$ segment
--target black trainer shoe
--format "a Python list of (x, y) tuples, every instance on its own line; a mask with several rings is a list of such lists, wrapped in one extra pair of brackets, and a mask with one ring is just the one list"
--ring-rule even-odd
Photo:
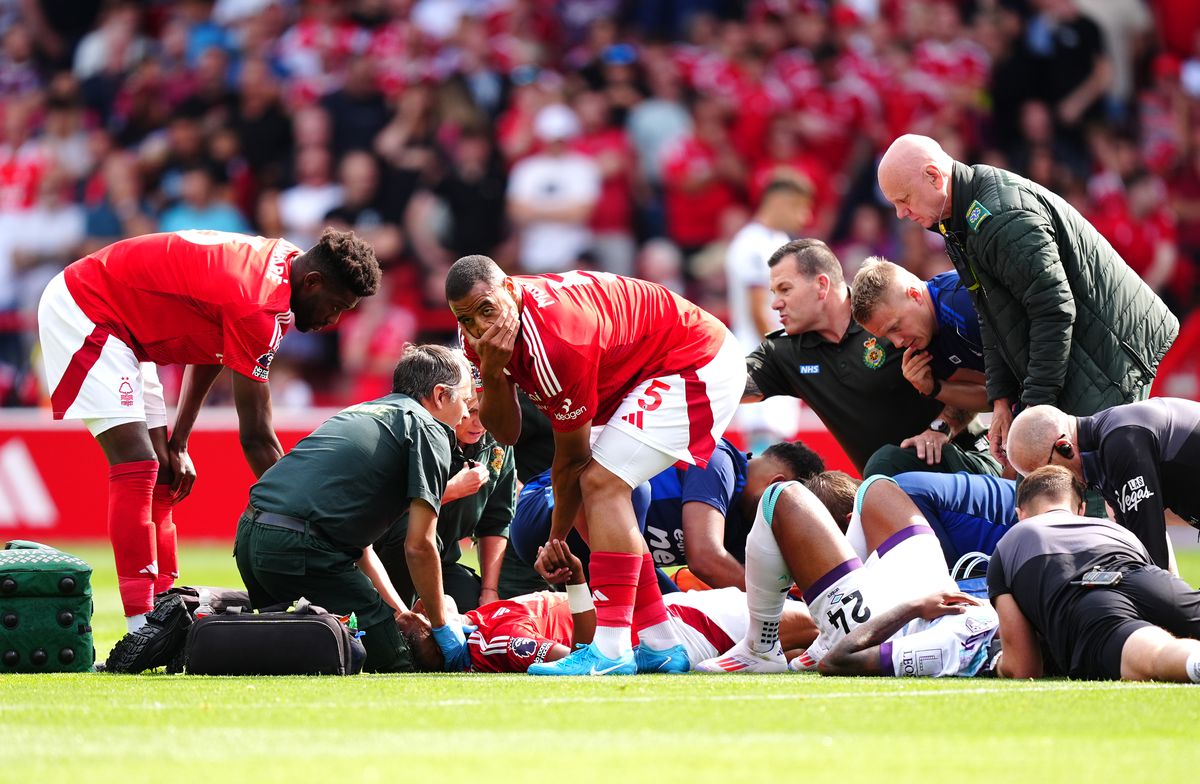
[(114, 646), (106, 661), (106, 671), (115, 673), (134, 674), (167, 664), (181, 651), (186, 639), (187, 628), (191, 625), (192, 619), (179, 595), (174, 595), (162, 601), (146, 616), (146, 623), (141, 629), (129, 633)]

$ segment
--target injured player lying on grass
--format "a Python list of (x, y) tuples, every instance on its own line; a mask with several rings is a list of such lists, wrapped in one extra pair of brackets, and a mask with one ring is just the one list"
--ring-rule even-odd
[[(474, 672), (526, 672), (537, 675), (542, 665), (564, 658), (577, 646), (590, 644), (597, 621), (580, 560), (556, 539), (548, 544), (541, 554), (551, 571), (562, 575), (568, 584), (568, 593), (541, 592), (490, 603), (461, 616), (468, 636), (469, 662), (465, 669)], [(712, 657), (732, 646), (746, 631), (746, 595), (736, 587), (715, 590), (680, 592), (664, 596), (670, 621), (683, 643), (691, 663)], [(417, 671), (444, 671), (441, 651), (432, 639), (428, 620), (421, 615), (419, 601), (412, 612), (399, 616), (398, 623), (411, 648)], [(818, 632), (802, 602), (789, 601), (781, 608), (779, 635), (783, 645), (796, 652), (811, 644)]]
[[(805, 671), (818, 669), (825, 674), (878, 674), (902, 676), (972, 676), (988, 670), (998, 623), (994, 609), (959, 592), (950, 576), (937, 537), (914, 504), (890, 478), (872, 477), (855, 493), (850, 526), (862, 528), (869, 554), (863, 561), (819, 498), (799, 482), (773, 484), (764, 494), (746, 546), (746, 577), (749, 620), (745, 637), (724, 654), (694, 665), (698, 671), (722, 673)], [(820, 635), (806, 651), (788, 661), (777, 635), (785, 595), (792, 582), (801, 590)]]

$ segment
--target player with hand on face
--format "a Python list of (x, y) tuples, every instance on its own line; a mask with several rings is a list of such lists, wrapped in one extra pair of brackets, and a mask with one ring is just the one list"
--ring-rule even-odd
[[(554, 429), (555, 455), (551, 470), (555, 500), (549, 540), (561, 540), (576, 523), (586, 524), (593, 551), (589, 565), (597, 599), (597, 633), (593, 643), (554, 665), (557, 674), (602, 674), (687, 669), (685, 651), (669, 620), (649, 553), (639, 531), (632, 503), (632, 489), (677, 462), (705, 466), (736, 407), (743, 388), (744, 360), (735, 338), (716, 318), (657, 284), (595, 271), (508, 277), (489, 257), (469, 256), (456, 261), (446, 279), (446, 297), (460, 325), (470, 360), (479, 368), (485, 388), (480, 420), (503, 443), (515, 443), (521, 431), (518, 385), (549, 418)], [(631, 626), (642, 640), (636, 660), (631, 645)]]
[[(203, 401), (224, 366), (233, 369), (233, 396), (239, 419), (239, 437), (249, 466), (258, 478), (284, 454), (272, 428), (268, 369), (288, 328), (311, 331), (335, 325), (342, 314), (376, 292), (382, 276), (372, 248), (351, 233), (326, 230), (316, 245), (304, 252), (284, 240), (213, 231), (184, 231), (145, 235), (116, 242), (73, 263), (50, 282), (42, 296), (37, 315), (47, 383), (55, 419), (81, 419), (101, 447), (109, 464), (108, 531), (116, 559), (118, 583), (129, 631), (140, 629), (157, 593), (168, 589), (178, 573), (172, 506), (187, 496), (197, 475), (188, 452), (189, 437)], [(186, 364), (175, 426), (168, 439), (165, 404), (156, 364)]]

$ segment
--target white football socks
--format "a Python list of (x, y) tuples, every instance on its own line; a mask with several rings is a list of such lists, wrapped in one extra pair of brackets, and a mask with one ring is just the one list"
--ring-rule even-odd
[(675, 632), (669, 620), (638, 630), (639, 643), (657, 651), (667, 650), (682, 643)]
[(147, 624), (146, 615), (145, 613), (135, 615), (126, 617), (127, 625), (127, 632), (132, 633), (137, 631)]
[(791, 584), (791, 577), (776, 541), (770, 529), (761, 519), (755, 521), (746, 541), (746, 590), (749, 620), (745, 641), (754, 652), (763, 653), (771, 651), (779, 637), (779, 627), (787, 592)]
[(596, 647), (606, 658), (617, 659), (632, 652), (631, 632), (629, 627), (615, 626), (597, 626), (593, 640)]

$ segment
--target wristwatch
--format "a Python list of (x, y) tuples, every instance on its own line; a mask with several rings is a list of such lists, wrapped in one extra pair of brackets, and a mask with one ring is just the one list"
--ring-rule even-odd
[(934, 432), (949, 436), (951, 433), (951, 429), (948, 423), (943, 418), (937, 418), (930, 423), (928, 429)]

